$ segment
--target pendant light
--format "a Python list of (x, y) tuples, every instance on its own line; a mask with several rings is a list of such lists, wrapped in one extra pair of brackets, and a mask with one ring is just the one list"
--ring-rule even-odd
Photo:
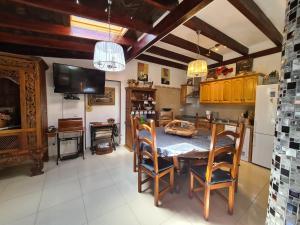
[(121, 71), (125, 69), (125, 59), (123, 50), (122, 46), (116, 43), (111, 42), (111, 26), (110, 28), (111, 8), (112, 0), (108, 0), (108, 15), (109, 37), (109, 41), (105, 41), (97, 42), (95, 46), (94, 53), (94, 57), (93, 61), (94, 67), (100, 70), (111, 72), (116, 72)]
[(207, 64), (206, 60), (202, 59), (201, 58), (200, 50), (199, 45), (200, 44), (199, 41), (200, 31), (197, 31), (198, 41), (197, 47), (199, 54), (199, 59), (192, 61), (188, 64), (188, 67), (187, 76), (192, 78), (197, 77), (205, 77), (207, 74)]

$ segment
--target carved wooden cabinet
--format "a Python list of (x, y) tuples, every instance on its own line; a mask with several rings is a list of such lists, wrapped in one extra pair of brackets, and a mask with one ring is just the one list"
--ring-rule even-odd
[[(15, 165), (19, 164), (26, 160), (32, 161), (31, 174), (36, 175), (43, 173), (43, 160), (47, 158), (47, 139), (46, 137), (47, 121), (46, 84), (45, 79), (45, 70), (49, 68), (42, 59), (35, 57), (22, 56), (5, 53), (0, 53), (0, 89), (3, 89), (3, 84), (10, 83), (7, 93), (13, 93), (10, 89), (14, 89), (14, 94), (7, 95), (3, 93), (0, 97), (0, 110), (8, 110), (12, 109), (19, 112), (13, 114), (18, 118), (14, 120), (12, 124), (0, 129), (0, 167)], [(15, 96), (13, 101), (6, 101), (11, 96)]]

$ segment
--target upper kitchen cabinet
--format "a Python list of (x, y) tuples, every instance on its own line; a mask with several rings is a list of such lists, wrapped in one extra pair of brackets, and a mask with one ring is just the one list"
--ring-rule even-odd
[(261, 81), (259, 74), (250, 74), (252, 75), (241, 76), (228, 78), (220, 80), (208, 81), (200, 83), (200, 103), (208, 103), (213, 104), (211, 103), (246, 104), (255, 104), (256, 87)]
[(243, 84), (244, 94), (244, 102), (249, 103), (255, 103), (256, 89), (256, 87), (258, 83), (258, 77), (256, 76), (251, 76), (249, 77), (245, 77), (244, 80)]
[(212, 84), (214, 83), (204, 83), (200, 85), (200, 102), (203, 103), (209, 103), (211, 100), (211, 96)]

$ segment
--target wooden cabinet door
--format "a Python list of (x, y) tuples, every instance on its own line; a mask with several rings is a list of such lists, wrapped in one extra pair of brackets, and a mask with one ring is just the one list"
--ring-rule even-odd
[(186, 103), (187, 89), (187, 85), (181, 85), (180, 98), (180, 104), (185, 104)]
[(221, 103), (224, 101), (224, 81), (218, 81), (217, 83), (217, 87), (216, 85), (218, 92), (218, 102)]
[(219, 102), (219, 95), (218, 82), (212, 82), (211, 85), (211, 102), (215, 103)]
[(244, 79), (242, 78), (236, 78), (238, 79), (234, 79), (230, 82), (232, 83), (231, 88), (231, 102), (235, 103), (239, 103), (243, 102), (243, 98), (244, 98), (243, 94), (244, 82), (243, 83)]
[(248, 77), (244, 78), (244, 102), (249, 103), (255, 103), (256, 90), (257, 82), (257, 77), (255, 76), (251, 77)]
[(232, 84), (231, 80), (225, 80), (223, 83), (223, 97), (222, 102), (226, 103), (230, 103), (231, 101), (231, 95), (232, 89), (231, 91), (232, 87), (231, 88)]
[(200, 87), (200, 102), (206, 103), (210, 101), (211, 97), (211, 84), (209, 83), (204, 83), (206, 84), (201, 84)]

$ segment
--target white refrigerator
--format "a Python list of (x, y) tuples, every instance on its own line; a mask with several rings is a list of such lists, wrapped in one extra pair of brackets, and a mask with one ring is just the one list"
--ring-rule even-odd
[(254, 124), (253, 150), (252, 157), (252, 163), (268, 168), (272, 167), (271, 166), (272, 158), (272, 154), (274, 146), (275, 122), (276, 122), (278, 94), (279, 84), (272, 84), (270, 85), (261, 85), (257, 86), (256, 93), (255, 115)]

